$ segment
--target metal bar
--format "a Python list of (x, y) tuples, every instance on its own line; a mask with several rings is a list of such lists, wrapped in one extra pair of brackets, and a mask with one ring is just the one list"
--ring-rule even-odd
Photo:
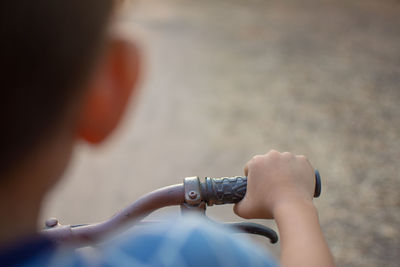
[(91, 242), (103, 236), (107, 233), (116, 229), (133, 220), (139, 221), (155, 210), (168, 206), (180, 205), (180, 204), (184, 203), (184, 191), (183, 184), (178, 184), (158, 189), (143, 196), (126, 208), (118, 212), (114, 216), (107, 220), (99, 223), (86, 225), (77, 227), (65, 226), (60, 226), (42, 231), (43, 234), (57, 241), (76, 240), (86, 242)]

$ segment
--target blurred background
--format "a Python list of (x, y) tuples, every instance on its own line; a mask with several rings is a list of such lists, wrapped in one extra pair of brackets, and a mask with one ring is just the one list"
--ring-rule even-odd
[[(139, 100), (128, 111), (121, 126), (105, 145), (99, 148), (92, 148), (82, 145), (77, 147), (74, 159), (64, 179), (48, 197), (41, 218), (56, 217), (65, 225), (103, 220), (142, 195), (159, 187), (181, 182), (185, 176), (233, 176), (242, 174), (244, 165), (253, 155), (267, 152), (272, 148), (306, 155), (321, 172), (323, 180), (323, 195), (316, 200), (323, 229), (339, 266), (398, 266), (400, 258), (400, 2), (396, 0), (302, 0), (272, 0), (268, 1), (244, 0), (144, 0), (133, 2), (124, 15), (124, 22), (141, 42), (145, 66), (142, 89)], [(242, 220), (234, 215), (231, 206), (208, 208), (210, 217), (226, 221)], [(278, 255), (279, 246), (268, 245), (266, 239), (256, 238), (258, 242)], [(166, 211), (178, 215), (179, 208), (171, 208)], [(273, 222), (256, 221), (275, 227)]]

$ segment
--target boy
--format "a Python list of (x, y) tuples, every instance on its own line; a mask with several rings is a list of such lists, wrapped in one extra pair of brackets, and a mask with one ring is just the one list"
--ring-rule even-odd
[[(113, 34), (112, 28), (117, 6), (116, 0), (22, 0), (18, 1), (1, 1), (0, 6), (0, 70), (1, 100), (0, 111), (2, 129), (0, 171), (0, 266), (118, 266), (122, 265), (169, 266), (275, 266), (274, 261), (248, 241), (232, 236), (227, 229), (220, 229), (210, 225), (200, 219), (189, 218), (160, 225), (151, 231), (131, 232), (104, 243), (91, 254), (78, 253), (37, 234), (36, 225), (42, 198), (60, 178), (69, 161), (75, 143), (80, 139), (95, 145), (100, 144), (118, 124), (130, 97), (135, 99), (139, 68), (138, 53), (134, 44)], [(285, 266), (334, 266), (333, 260), (321, 231), (316, 210), (312, 203), (314, 184), (314, 170), (303, 156), (271, 151), (267, 154), (255, 157), (245, 166), (245, 173), (248, 177), (248, 189), (245, 198), (233, 208), (235, 213), (244, 218), (276, 219), (281, 239), (281, 264)]]

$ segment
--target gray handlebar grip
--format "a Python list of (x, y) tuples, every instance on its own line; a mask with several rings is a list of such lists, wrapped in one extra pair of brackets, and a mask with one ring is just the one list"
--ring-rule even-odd
[[(209, 206), (216, 205), (229, 204), (236, 203), (243, 199), (246, 193), (247, 187), (247, 177), (234, 177), (212, 178), (206, 177), (205, 182), (201, 183), (202, 192), (203, 198)], [(318, 170), (315, 170), (315, 190), (314, 197), (316, 198), (320, 196), (321, 192), (321, 178)]]
[(247, 187), (247, 177), (234, 177), (212, 178), (206, 177), (204, 182), (202, 183), (202, 187), (203, 195), (205, 200), (209, 206), (216, 205), (228, 204), (232, 203), (236, 203), (243, 199), (245, 195)]

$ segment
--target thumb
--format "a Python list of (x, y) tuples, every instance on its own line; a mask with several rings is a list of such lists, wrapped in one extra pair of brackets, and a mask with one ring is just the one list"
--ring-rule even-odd
[(247, 203), (245, 197), (244, 199), (237, 203), (233, 206), (233, 210), (235, 214), (245, 219), (250, 219), (251, 217), (251, 212), (249, 211)]

